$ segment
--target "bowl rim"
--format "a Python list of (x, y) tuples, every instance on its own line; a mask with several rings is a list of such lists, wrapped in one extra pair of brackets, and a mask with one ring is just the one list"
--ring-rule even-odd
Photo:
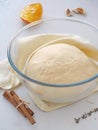
[(87, 83), (88, 83), (93, 80), (97, 78), (98, 76), (98, 74), (95, 75), (85, 80), (79, 81), (81, 82), (76, 82), (65, 84), (55, 84), (44, 82), (39, 81), (31, 78), (20, 71), (16, 66), (13, 61), (11, 57), (11, 48), (14, 41), (20, 33), (27, 29), (36, 25), (42, 22), (44, 22), (56, 20), (64, 20), (68, 21), (67, 20), (81, 23), (89, 26), (95, 29), (96, 30), (98, 30), (98, 28), (97, 28), (93, 25), (85, 21), (79, 19), (73, 18), (48, 18), (50, 19), (45, 19), (33, 22), (25, 26), (16, 33), (16, 34), (12, 39), (7, 49), (7, 57), (10, 64), (12, 68), (13, 68), (15, 72), (19, 74), (19, 75), (27, 80), (29, 80), (31, 82), (41, 85), (48, 87), (48, 86), (51, 87), (72, 87), (80, 85)]

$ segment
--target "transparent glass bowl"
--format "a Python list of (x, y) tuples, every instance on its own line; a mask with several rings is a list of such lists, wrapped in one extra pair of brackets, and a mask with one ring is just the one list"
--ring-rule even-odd
[(23, 67), (22, 69), (19, 65), (18, 62), (22, 62), (20, 61), (23, 60), (23, 57), (21, 57), (21, 54), (23, 54), (25, 59), (24, 63), (24, 65), (26, 60), (25, 51), (25, 47), (29, 45), (27, 45), (25, 46), (21, 44), (21, 47), (19, 47), (18, 40), (24, 37), (30, 36), (32, 35), (49, 33), (64, 34), (73, 34), (78, 35), (83, 38), (88, 40), (89, 41), (97, 47), (98, 41), (98, 31), (94, 26), (82, 21), (75, 19), (71, 19), (58, 18), (54, 19), (51, 19), (38, 21), (30, 24), (21, 29), (12, 40), (8, 48), (7, 57), (8, 55), (8, 60), (11, 66), (14, 70), (20, 79), (22, 83), (26, 86), (30, 93), (32, 96), (32, 94), (37, 96), (41, 99), (47, 101), (55, 103), (71, 103), (79, 100), (89, 95), (94, 92), (97, 86), (97, 79), (98, 75), (94, 75), (94, 76), (88, 79), (85, 79), (84, 81), (72, 83), (70, 84), (50, 84), (38, 81), (27, 76), (22, 72)]

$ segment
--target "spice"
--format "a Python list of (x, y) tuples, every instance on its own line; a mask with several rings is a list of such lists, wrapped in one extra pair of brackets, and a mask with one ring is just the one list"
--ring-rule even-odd
[(67, 14), (65, 15), (69, 17), (73, 15), (71, 10), (69, 8), (65, 10), (67, 11), (65, 13)]
[(80, 119), (81, 118), (76, 119), (75, 117), (74, 119), (76, 123), (79, 123)]
[(90, 115), (91, 117), (92, 112), (91, 111), (87, 113), (89, 117)]
[(71, 11), (75, 12), (73, 13), (85, 15), (86, 13), (86, 11), (82, 8), (77, 8)]
[(81, 118), (84, 119), (86, 119), (88, 115), (86, 114), (88, 113), (84, 113)]
[(94, 109), (86, 113), (82, 114), (83, 115), (78, 118), (74, 118), (75, 122), (78, 123), (80, 123), (78, 122), (82, 119), (85, 119), (90, 116), (91, 116), (91, 114), (98, 111), (98, 108), (94, 108)]
[(98, 110), (98, 108), (96, 108), (95, 107), (94, 112), (97, 112)]
[(26, 105), (24, 101), (22, 101), (14, 91), (5, 91), (3, 95), (10, 103), (14, 105), (17, 109), (24, 117), (28, 118), (31, 123), (34, 124), (35, 122), (35, 121), (32, 117), (33, 114), (34, 116), (34, 112)]
[(66, 12), (66, 16), (71, 17), (69, 16), (73, 16), (73, 13), (77, 14), (86, 15), (86, 11), (82, 8), (77, 8), (72, 10), (68, 8), (67, 10), (66, 8), (65, 14)]

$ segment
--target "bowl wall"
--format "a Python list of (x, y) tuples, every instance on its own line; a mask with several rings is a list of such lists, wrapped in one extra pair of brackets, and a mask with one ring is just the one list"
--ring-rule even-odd
[[(29, 80), (30, 79), (24, 76), (26, 75), (22, 72), (28, 56), (29, 56), (33, 48), (33, 51), (45, 43), (37, 44), (39, 43), (32, 43), (32, 40), (31, 43), (33, 44), (28, 44), (26, 40), (24, 39), (25, 40), (20, 43), (19, 40), (25, 37), (32, 36), (40, 34), (64, 34), (73, 34), (78, 35), (83, 38), (86, 39), (92, 43), (90, 44), (92, 44), (97, 47), (98, 39), (98, 34), (97, 29), (87, 23), (82, 22), (78, 20), (72, 19), (51, 19), (53, 20), (48, 20), (36, 22), (29, 25), (28, 25), (18, 33), (17, 34), (12, 41), (9, 48), (8, 49), (8, 59), (12, 67), (16, 73), (20, 78), (21, 82), (26, 86), (30, 93), (36, 95), (40, 98), (47, 101), (52, 102), (59, 103), (63, 103), (74, 102), (83, 98), (94, 92), (95, 89), (97, 85), (97, 79), (89, 80), (91, 81), (81, 84), (83, 83), (79, 83), (79, 85), (72, 85), (66, 86), (65, 84), (65, 87), (59, 86), (59, 87), (55, 85), (56, 86), (43, 85), (39, 83)], [(27, 52), (26, 54), (24, 53)], [(21, 47), (20, 45), (21, 43)]]

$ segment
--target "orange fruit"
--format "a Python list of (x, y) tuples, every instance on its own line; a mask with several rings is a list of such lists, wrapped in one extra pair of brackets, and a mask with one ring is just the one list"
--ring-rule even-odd
[(27, 6), (23, 8), (23, 9), (20, 13), (20, 17), (24, 22), (29, 23), (36, 21), (41, 19), (43, 11), (43, 8), (41, 4), (39, 3), (35, 3), (33, 4), (27, 5)]

